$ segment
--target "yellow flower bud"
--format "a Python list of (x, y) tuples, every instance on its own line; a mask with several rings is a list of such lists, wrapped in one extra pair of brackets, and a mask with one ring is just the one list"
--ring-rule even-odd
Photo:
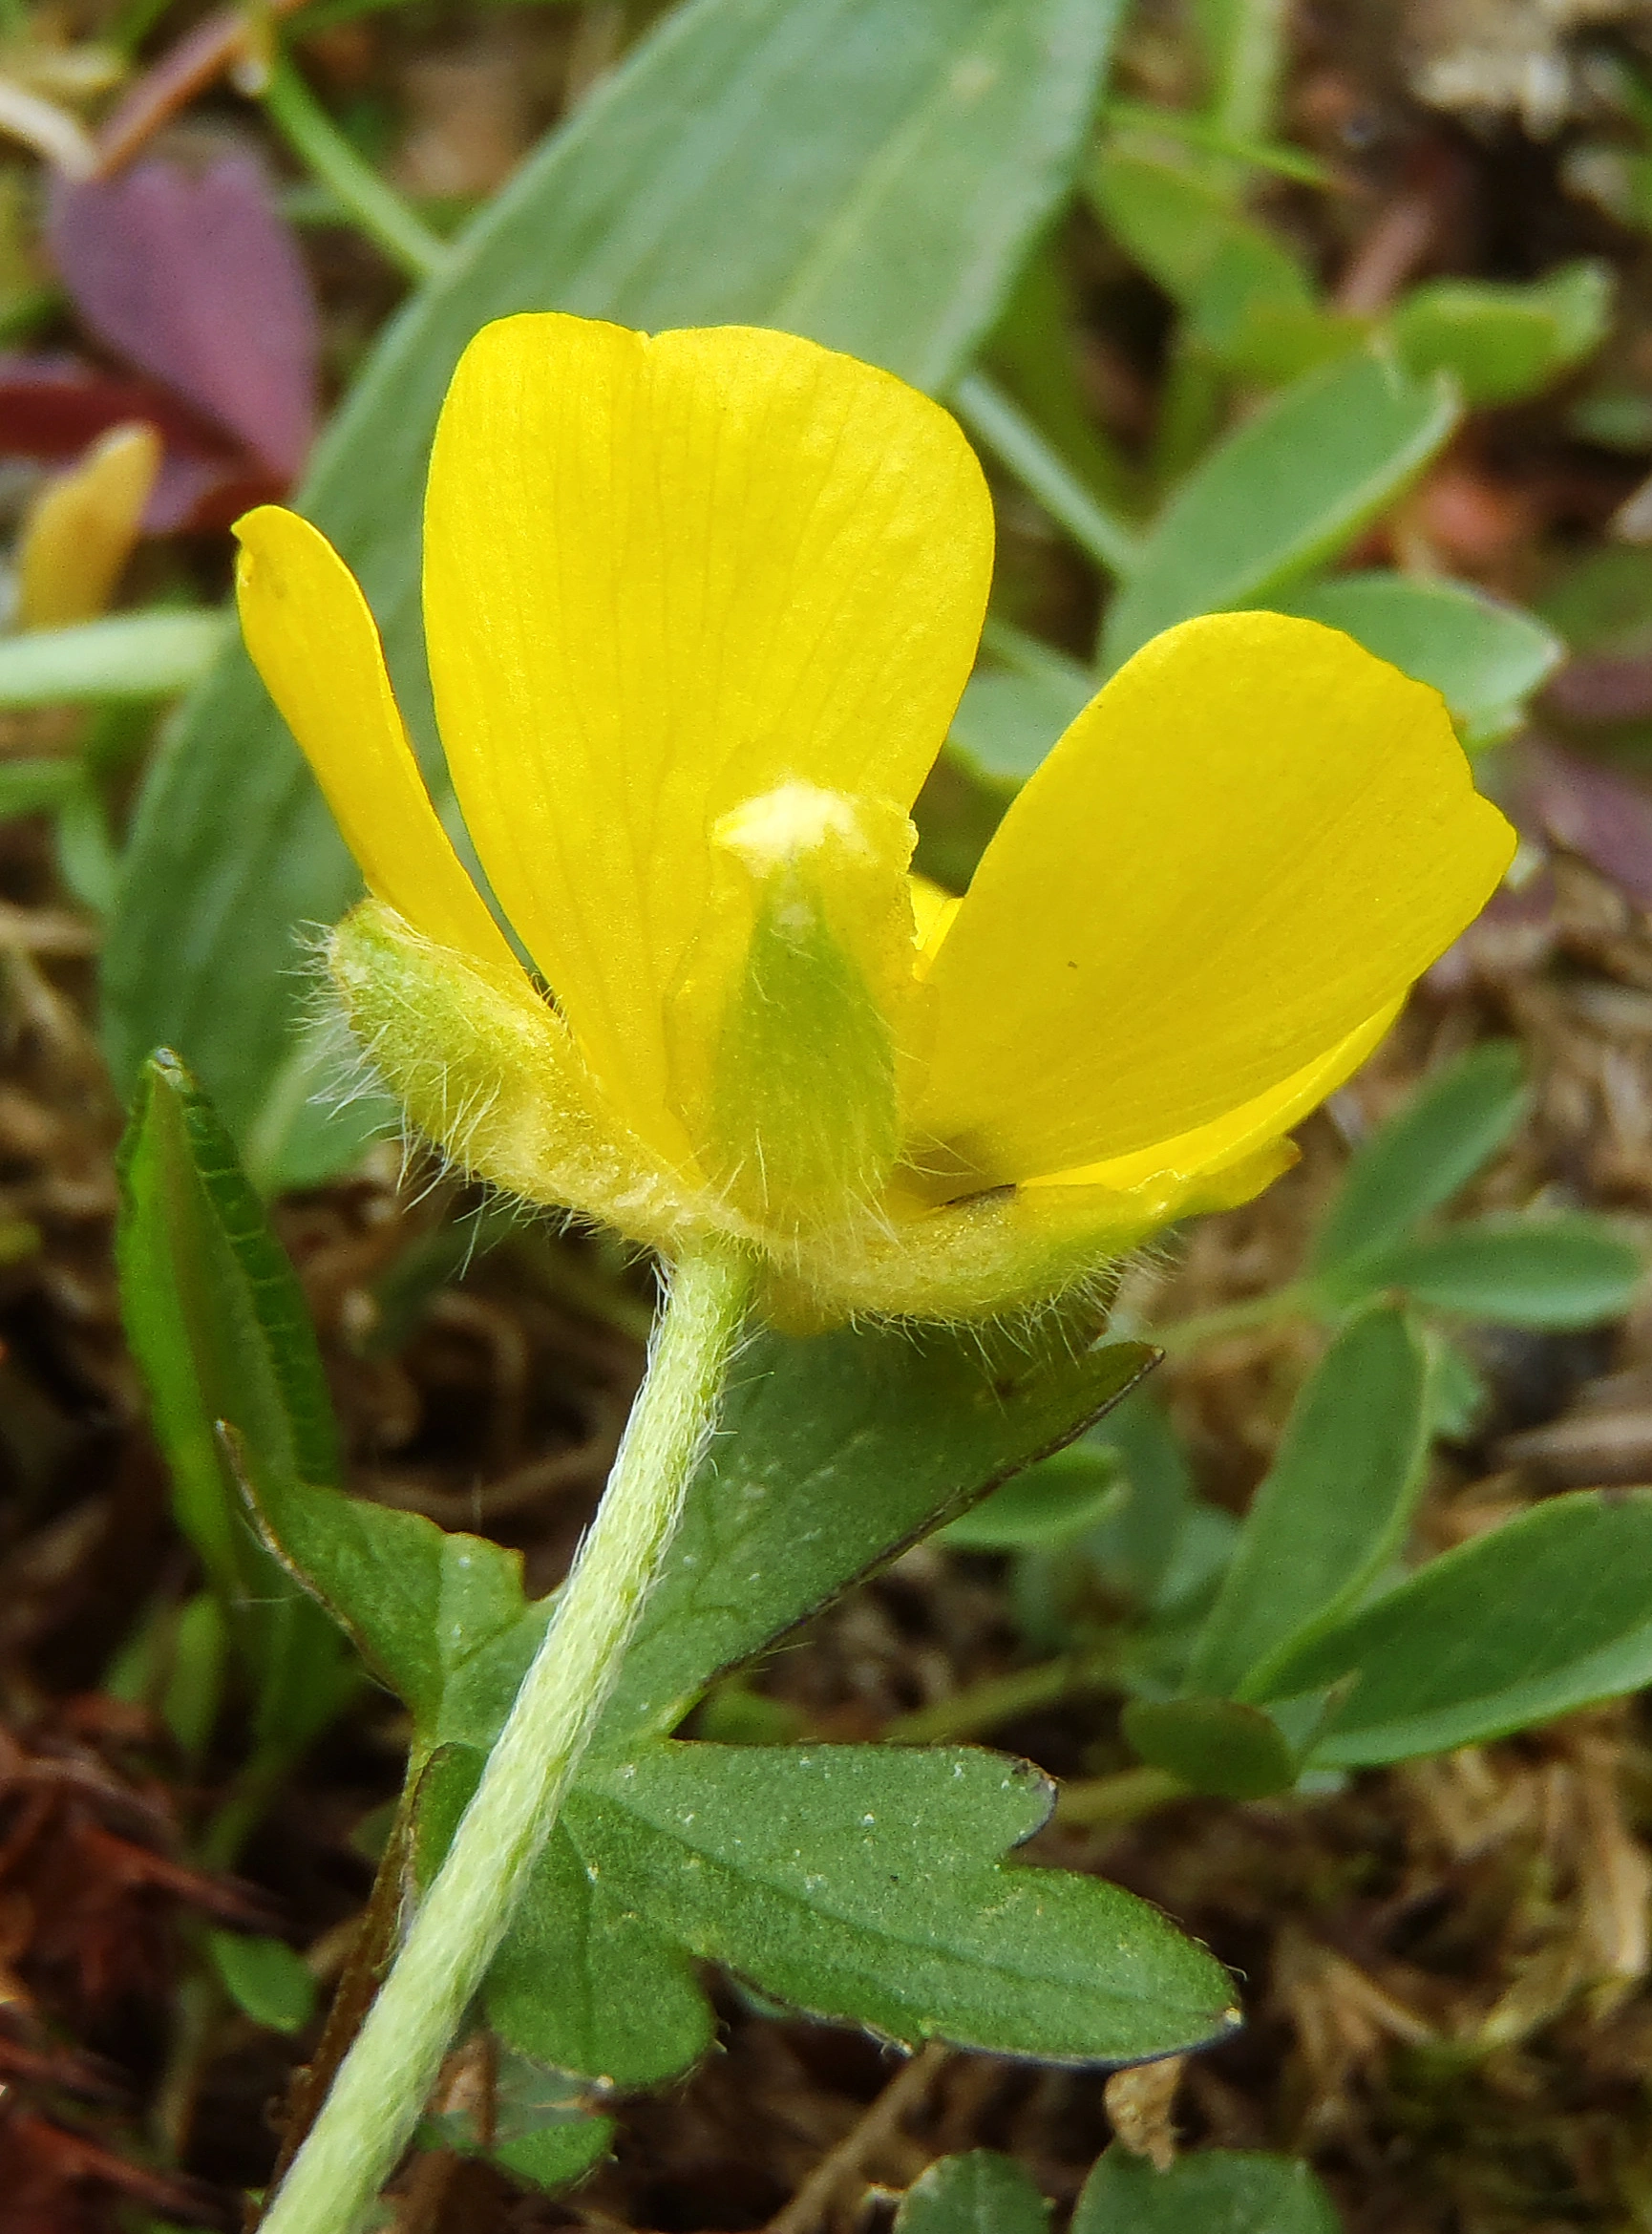
[(97, 617), (106, 609), (140, 533), (142, 517), (160, 464), (160, 439), (152, 426), (138, 424), (116, 428), (92, 446), (74, 469), (51, 481), (30, 508), (19, 540), (17, 626), (25, 629), (66, 626)]

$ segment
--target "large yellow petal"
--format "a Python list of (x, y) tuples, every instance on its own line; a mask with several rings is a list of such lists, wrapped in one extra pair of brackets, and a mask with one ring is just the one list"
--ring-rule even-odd
[(323, 536), (300, 517), (280, 507), (264, 505), (236, 522), (241, 546), (236, 588), (243, 629), (250, 655), (309, 762), (371, 891), (423, 936), (515, 981), (522, 978), (521, 968), (452, 845), (434, 809), (396, 706), (374, 620), (353, 577)]
[(1402, 993), (1485, 904), (1512, 856), (1514, 837), (1497, 811), (1477, 796), (1441, 699), (1331, 628), (1265, 613), (1238, 613), (1193, 620), (1151, 642), (1090, 704), (1017, 798), (990, 845), (926, 979), (928, 1078), (912, 1122), (913, 1160), (949, 1187), (1021, 1181), (1127, 1156), (1219, 1119), (1310, 1066)]
[(1170, 1174), (1186, 1181), (1227, 1170), (1285, 1135), (1350, 1076), (1384, 1039), (1404, 1004), (1403, 998), (1390, 1003), (1327, 1052), (1277, 1086), (1221, 1117), (1182, 1135), (1122, 1157), (1036, 1178), (1025, 1183), (1032, 1187), (1098, 1186), (1122, 1195), (1154, 1184)]
[(498, 899), (548, 979), (602, 1084), (644, 1137), (670, 1135), (675, 1081), (667, 1010), (686, 974), (710, 966), (696, 947), (712, 879), (710, 827), (748, 799), (796, 783), (907, 808), (939, 747), (971, 664), (991, 568), (990, 505), (973, 455), (948, 415), (889, 375), (790, 335), (733, 327), (645, 335), (562, 315), (522, 315), (485, 328), (461, 359), (435, 437), (426, 518), (425, 626), (439, 722), (465, 819)]

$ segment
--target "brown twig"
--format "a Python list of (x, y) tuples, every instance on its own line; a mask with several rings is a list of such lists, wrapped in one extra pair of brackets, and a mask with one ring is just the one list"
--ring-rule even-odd
[[(250, 51), (252, 32), (246, 12), (232, 6), (204, 18), (142, 74), (122, 97), (95, 134), (94, 177), (106, 178), (126, 164), (186, 104), (237, 64)], [(264, 17), (278, 19), (293, 12), (304, 0), (269, 0)]]
[(1433, 195), (1420, 189), (1403, 193), (1384, 207), (1356, 248), (1334, 291), (1333, 302), (1336, 309), (1352, 315), (1374, 316), (1385, 310), (1429, 252), (1438, 228), (1438, 212)]
[(865, 2111), (847, 2135), (829, 2151), (779, 2213), (769, 2223), (764, 2234), (813, 2234), (843, 2182), (852, 2176), (874, 2147), (893, 2133), (902, 2118), (920, 2103), (952, 2052), (945, 2044), (932, 2040), (917, 2053)]

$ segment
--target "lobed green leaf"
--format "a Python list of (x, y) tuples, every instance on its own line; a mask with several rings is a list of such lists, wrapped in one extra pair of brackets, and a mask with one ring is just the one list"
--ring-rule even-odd
[(1585, 259), (1563, 266), (1539, 281), (1520, 284), (1437, 278), (1411, 290), (1392, 313), (1388, 330), (1405, 363), (1420, 377), (1442, 371), (1452, 376), (1470, 405), (1504, 404), (1538, 394), (1600, 346), (1610, 327), (1614, 287), (1612, 268), (1599, 260)]
[[(634, 1917), (625, 2005), (613, 1999), (606, 1972), (590, 1971), (571, 1995), (566, 1984), (589, 1960), (569, 1938), (570, 1862), (565, 1849), (539, 1871), (489, 1980), (489, 2012), (506, 2040), (545, 2060), (610, 2072), (635, 2050), (623, 2035), (658, 1992), (680, 1995), (685, 1955), (717, 1961), (787, 2005), (913, 2043), (934, 2036), (996, 2053), (1069, 2062), (1124, 2062), (1220, 2037), (1234, 2023), (1227, 1974), (1145, 1904), (1096, 1878), (1001, 1863), (996, 1858), (1048, 1819), (1050, 1790), (1028, 1767), (985, 1753), (867, 1747), (726, 1748), (656, 1741), (587, 1770), (567, 1804), (563, 1827), (603, 1914)], [(647, 1984), (648, 1932), (670, 1951), (654, 1989)]]

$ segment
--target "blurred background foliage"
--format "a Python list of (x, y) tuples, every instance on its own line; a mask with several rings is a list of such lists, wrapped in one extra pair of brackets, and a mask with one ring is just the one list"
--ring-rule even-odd
[[(646, 1271), (525, 1223), (401, 1153), (316, 1012), (310, 943), (355, 893), (354, 870), (227, 626), (228, 522), (247, 503), (290, 492), (361, 571), (434, 775), (415, 606), (418, 498), (432, 420), (457, 349), (485, 317), (544, 305), (654, 326), (738, 318), (786, 325), (891, 366), (958, 413), (992, 478), (1001, 550), (983, 653), (920, 810), (923, 866), (960, 889), (999, 815), (1096, 683), (1156, 629), (1196, 611), (1261, 605), (1331, 622), (1435, 687), (1525, 841), (1512, 880), (1366, 1074), (1304, 1132), (1303, 1168), (1270, 1196), (1128, 1273), (1114, 1331), (1159, 1342), (1169, 1365), (1074, 1447), (1018, 1477), (756, 1666), (711, 1681), (690, 1728), (719, 1742), (995, 1740), (1065, 1779), (1038, 1855), (1144, 1890), (1247, 1976), (1250, 2031), (1186, 2070), (1112, 2081), (930, 2051), (906, 2066), (716, 1982), (722, 2053), (671, 2095), (625, 2106), (614, 2162), (569, 2201), (531, 2192), (590, 2156), (596, 2065), (553, 2074), (477, 2032), (392, 2209), (404, 2234), (579, 2223), (696, 2228), (894, 2222), (911, 2234), (1043, 2225), (1051, 2198), (1084, 2234), (1324, 2228), (1365, 2233), (1652, 2224), (1647, 1901), (1652, 1760), (1637, 1690), (1652, 1676), (1652, 1356), (1640, 1284), (1652, 1196), (1652, 11), (1636, 0), (314, 0), (204, 11), (164, 0), (7, 0), (0, 27), (0, 515), (9, 536), (0, 671), (0, 2188), (29, 2234), (228, 2223), (274, 2155), (263, 2107), (317, 2044), (317, 1989), (348, 1971), (410, 1725), (240, 1523), (211, 1432), (227, 1415), (305, 1480), (498, 1541), (540, 1591), (560, 1575), (615, 1445), (649, 1310)], [(232, 1137), (155, 1074), (126, 1164), (126, 1349), (112, 1259), (117, 1109), (163, 1041), (191, 1063)], [(238, 1154), (299, 1272), (317, 1337), (271, 1238), (228, 1180)], [(245, 1323), (266, 1343), (265, 1378), (214, 1347)], [(1202, 2146), (1162, 2178), (1173, 2127)]]

